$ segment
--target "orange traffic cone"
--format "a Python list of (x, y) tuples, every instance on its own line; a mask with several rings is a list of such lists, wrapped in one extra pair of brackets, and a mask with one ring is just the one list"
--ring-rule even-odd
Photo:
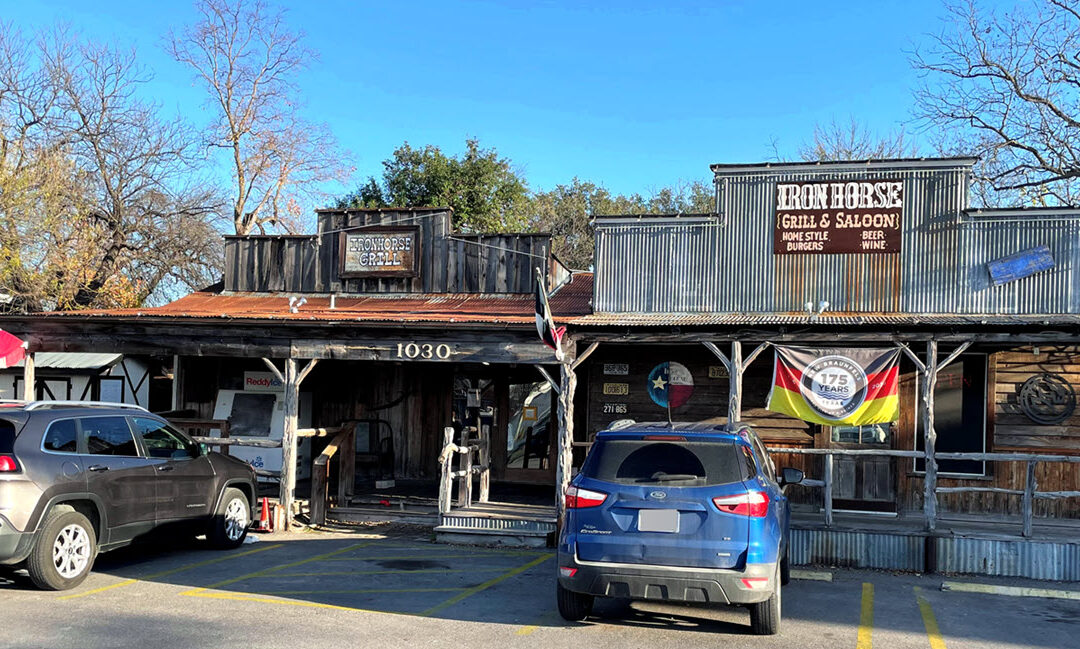
[(268, 497), (262, 497), (261, 508), (260, 521), (256, 530), (264, 532), (268, 532), (272, 531), (271, 522), (269, 512)]

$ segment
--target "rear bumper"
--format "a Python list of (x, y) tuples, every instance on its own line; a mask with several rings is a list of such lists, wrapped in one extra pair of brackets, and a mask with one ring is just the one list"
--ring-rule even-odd
[[(579, 561), (576, 556), (559, 552), (559, 568), (572, 568), (576, 571), (572, 577), (559, 576), (558, 581), (566, 590), (593, 595), (643, 600), (729, 604), (750, 604), (767, 600), (776, 589), (777, 563), (748, 564), (744, 571), (704, 569), (662, 566)], [(741, 581), (747, 578), (767, 578), (767, 584), (751, 589)]]
[(16, 564), (24, 560), (29, 554), (33, 545), (34, 532), (19, 532), (6, 517), (0, 515), (0, 565)]

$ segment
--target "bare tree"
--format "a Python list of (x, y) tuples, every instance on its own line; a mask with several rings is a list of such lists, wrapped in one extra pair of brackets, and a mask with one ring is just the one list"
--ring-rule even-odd
[(852, 115), (846, 124), (834, 120), (825, 125), (819, 124), (815, 126), (812, 138), (798, 147), (798, 156), (805, 161), (832, 161), (878, 159), (913, 157), (917, 156), (917, 146), (906, 138), (903, 128), (883, 135), (878, 135), (872, 132), (867, 125), (859, 123)]
[(352, 171), (340, 162), (346, 158), (326, 126), (308, 123), (298, 116), (297, 76), (317, 55), (303, 45), (303, 33), (288, 29), (282, 11), (269, 8), (262, 0), (201, 0), (197, 6), (201, 19), (180, 34), (170, 34), (170, 50), (176, 60), (191, 67), (208, 92), (215, 117), (210, 144), (228, 151), (234, 186), (231, 192), (232, 216), (236, 234), (245, 234), (271, 226), (293, 231), (312, 201), (328, 196), (321, 188), (326, 181), (346, 181)]
[(1080, 19), (1076, 2), (1069, 0), (1042, 0), (1004, 12), (979, 7), (973, 2), (948, 4), (948, 17), (942, 32), (932, 37), (930, 46), (912, 55), (913, 65), (923, 73), (923, 82), (916, 95), (918, 115), (941, 136), (940, 148), (945, 152), (979, 155), (976, 198), (986, 203), (1073, 204), (1078, 198), (1080, 166)]
[(220, 202), (207, 183), (198, 182), (191, 165), (193, 131), (178, 120), (164, 121), (157, 117), (157, 107), (137, 99), (137, 90), (147, 77), (136, 63), (134, 53), (78, 40), (62, 30), (28, 40), (8, 25), (0, 25), (0, 200), (0, 290), (13, 296), (7, 309), (20, 311), (138, 305), (165, 285), (193, 287), (210, 282), (219, 263), (220, 237), (212, 222)]

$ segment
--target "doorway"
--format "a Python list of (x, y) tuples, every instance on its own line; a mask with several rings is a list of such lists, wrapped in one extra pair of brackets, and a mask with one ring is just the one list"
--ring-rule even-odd
[[(834, 468), (832, 493), (834, 509), (843, 510), (896, 513), (896, 464), (891, 456), (850, 456), (836, 455), (834, 459)], [(857, 450), (878, 449), (892, 449), (896, 431), (896, 422), (858, 426), (833, 426), (828, 428), (830, 448)]]

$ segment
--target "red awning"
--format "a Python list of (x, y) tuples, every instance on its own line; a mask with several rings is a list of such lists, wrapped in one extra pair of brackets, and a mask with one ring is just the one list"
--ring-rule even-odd
[(13, 366), (24, 359), (25, 354), (27, 347), (27, 343), (15, 336), (5, 331), (0, 330), (0, 369), (8, 368)]

